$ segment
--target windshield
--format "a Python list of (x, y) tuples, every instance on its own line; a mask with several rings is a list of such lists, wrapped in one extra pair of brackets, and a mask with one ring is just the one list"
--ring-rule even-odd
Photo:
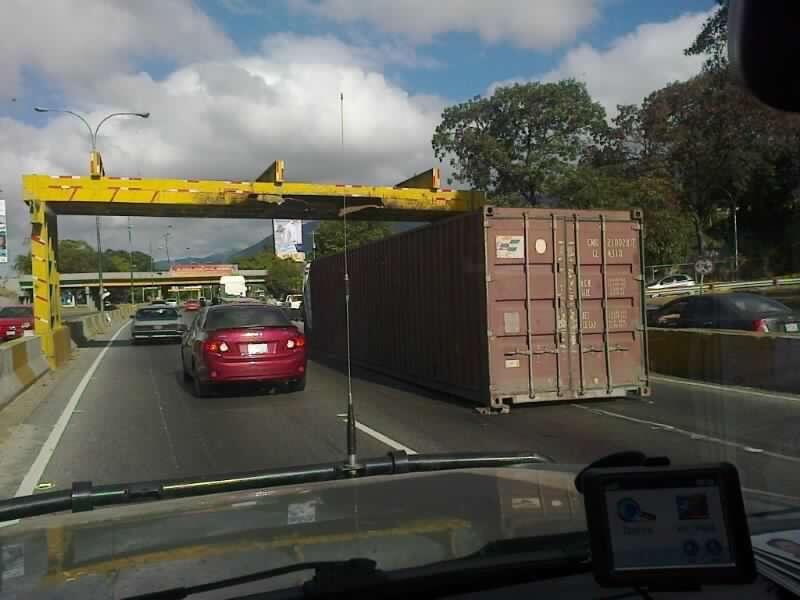
[[(674, 464), (729, 462), (738, 468), (748, 512), (758, 515), (800, 504), (800, 115), (769, 108), (749, 93), (728, 70), (727, 0), (660, 2), (589, 0), (382, 2), (338, 0), (18, 3), (20, 10), (4, 10), (0, 70), (0, 318), (26, 317), (32, 322), (0, 329), (0, 438), (0, 498), (69, 490), (74, 482), (111, 483), (166, 480), (348, 461), (347, 473), (363, 459), (402, 450), (412, 454), (515, 451), (540, 453), (572, 472), (623, 448), (670, 458)], [(288, 540), (328, 508), (302, 506), (282, 516)], [(545, 514), (565, 507), (520, 495), (514, 512)], [(387, 512), (414, 511), (416, 495), (405, 488), (387, 501)], [(426, 561), (425, 548), (408, 544), (407, 556)], [(487, 518), (508, 516), (487, 501)], [(403, 545), (394, 533), (381, 543)]]
[(33, 312), (32, 307), (29, 306), (25, 307), (6, 307), (0, 308), (0, 318), (18, 318), (33, 317)]
[(786, 312), (791, 312), (790, 308), (780, 302), (765, 297), (749, 295), (733, 295), (727, 300), (732, 304), (740, 311), (748, 313), (763, 313)]
[(179, 318), (178, 312), (176, 310), (168, 308), (148, 308), (137, 311), (136, 316), (136, 320), (175, 320)]
[(205, 322), (205, 329), (210, 330), (251, 327), (289, 327), (291, 323), (282, 311), (266, 307), (248, 307), (239, 306), (210, 310)]

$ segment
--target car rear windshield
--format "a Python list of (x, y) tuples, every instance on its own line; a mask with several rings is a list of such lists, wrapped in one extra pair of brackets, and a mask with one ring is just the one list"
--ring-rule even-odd
[(268, 327), (286, 327), (292, 325), (284, 313), (277, 309), (265, 307), (241, 306), (239, 307), (228, 307), (210, 311), (206, 320), (205, 329), (210, 330), (238, 328), (263, 326)]
[(19, 307), (9, 306), (0, 309), (0, 318), (16, 318), (33, 317), (33, 312), (32, 307)]
[(136, 320), (175, 320), (179, 318), (177, 311), (173, 308), (148, 308), (137, 311), (136, 316)]
[(786, 312), (791, 312), (791, 309), (785, 305), (775, 300), (761, 296), (755, 295), (738, 295), (727, 298), (739, 311), (749, 313), (763, 313)]

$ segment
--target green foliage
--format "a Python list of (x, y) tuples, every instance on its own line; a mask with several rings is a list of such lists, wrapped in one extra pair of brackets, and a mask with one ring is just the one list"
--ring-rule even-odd
[(588, 140), (606, 132), (605, 112), (601, 105), (592, 100), (583, 83), (569, 79), (553, 83), (534, 82), (498, 88), (490, 98), (477, 97), (445, 109), (431, 142), (438, 160), (448, 159), (454, 171), (454, 180), (468, 184), (473, 188), (487, 191), (493, 203), (535, 205), (538, 197), (552, 180), (558, 178), (576, 162), (584, 150)]
[(15, 271), (19, 274), (31, 274), (32, 270), (32, 259), (30, 254), (25, 255), (17, 255), (14, 261), (14, 267)]
[[(59, 241), (57, 260), (59, 272), (64, 273), (74, 273), (97, 272), (98, 267), (97, 254), (96, 250), (85, 241), (68, 239)], [(108, 249), (103, 251), (103, 272), (125, 272), (129, 271), (130, 258), (127, 250), (118, 250)], [(151, 258), (148, 254), (135, 250), (132, 254), (134, 271), (150, 271)], [(31, 274), (31, 255), (27, 255), (19, 255), (15, 258), (14, 265), (15, 269), (18, 273)]]
[[(316, 257), (339, 253), (344, 251), (344, 229), (342, 221), (323, 221), (315, 232), (316, 248)], [(348, 248), (352, 249), (369, 242), (381, 239), (391, 234), (391, 229), (388, 224), (380, 222), (348, 221), (347, 226), (347, 235)]]
[(263, 269), (267, 270), (265, 285), (267, 292), (273, 297), (280, 299), (291, 293), (298, 293), (302, 290), (303, 274), (304, 267), (303, 263), (294, 261), (290, 259), (279, 259), (271, 249), (265, 249), (255, 255), (241, 259), (238, 264), (240, 269)]
[(687, 55), (703, 55), (707, 57), (704, 65), (705, 70), (721, 70), (727, 68), (727, 27), (729, 0), (717, 0), (718, 6), (714, 13), (707, 19), (692, 45), (683, 52)]
[(608, 169), (582, 165), (563, 178), (550, 191), (560, 199), (564, 205), (579, 209), (614, 209), (625, 210), (642, 209), (644, 213), (645, 239), (645, 260), (647, 264), (672, 264), (686, 261), (692, 244), (692, 219), (678, 204), (674, 188), (668, 178), (644, 175), (632, 176), (612, 172)]

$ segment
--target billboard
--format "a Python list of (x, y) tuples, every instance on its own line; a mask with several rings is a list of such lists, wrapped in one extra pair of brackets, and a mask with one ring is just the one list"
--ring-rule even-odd
[(0, 263), (8, 263), (7, 236), (6, 211), (6, 204), (4, 199), (0, 199)]
[(275, 255), (280, 258), (288, 258), (300, 262), (305, 260), (305, 255), (303, 251), (302, 226), (302, 220), (283, 220), (275, 219), (273, 222), (273, 235), (274, 239)]

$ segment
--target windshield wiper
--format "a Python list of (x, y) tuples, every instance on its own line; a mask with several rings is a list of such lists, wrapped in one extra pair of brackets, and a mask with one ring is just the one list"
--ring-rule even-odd
[(65, 511), (81, 512), (104, 506), (188, 497), (224, 492), (382, 475), (475, 468), (495, 468), (547, 463), (553, 462), (547, 457), (536, 453), (516, 452), (499, 452), (428, 454), (409, 455), (402, 451), (391, 451), (386, 456), (363, 460), (356, 470), (340, 463), (328, 463), (288, 469), (271, 469), (238, 473), (213, 477), (201, 477), (95, 486), (90, 482), (74, 482), (69, 490), (42, 493), (0, 501), (0, 522), (16, 519)]
[(256, 572), (246, 575), (214, 581), (209, 583), (171, 588), (159, 591), (128, 597), (127, 600), (179, 600), (192, 595), (226, 588), (302, 571), (314, 570), (317, 578), (322, 572), (335, 573), (347, 581), (357, 580), (363, 585), (370, 583), (378, 583), (385, 580), (383, 572), (377, 569), (377, 563), (372, 559), (356, 558), (342, 561), (331, 561), (303, 562)]
[[(529, 538), (520, 538), (489, 543), (474, 554), (415, 567), (385, 571), (377, 568), (377, 561), (367, 558), (353, 558), (341, 561), (302, 562), (202, 584), (174, 588), (128, 597), (127, 600), (178, 600), (192, 595), (267, 579), (295, 572), (314, 570), (314, 576), (295, 590), (301, 598), (327, 597), (406, 598), (414, 593), (440, 589), (454, 595), (462, 585), (464, 591), (476, 591), (516, 582), (586, 573), (591, 570), (588, 536), (586, 532)], [(553, 551), (553, 546), (559, 547), (559, 551)]]

